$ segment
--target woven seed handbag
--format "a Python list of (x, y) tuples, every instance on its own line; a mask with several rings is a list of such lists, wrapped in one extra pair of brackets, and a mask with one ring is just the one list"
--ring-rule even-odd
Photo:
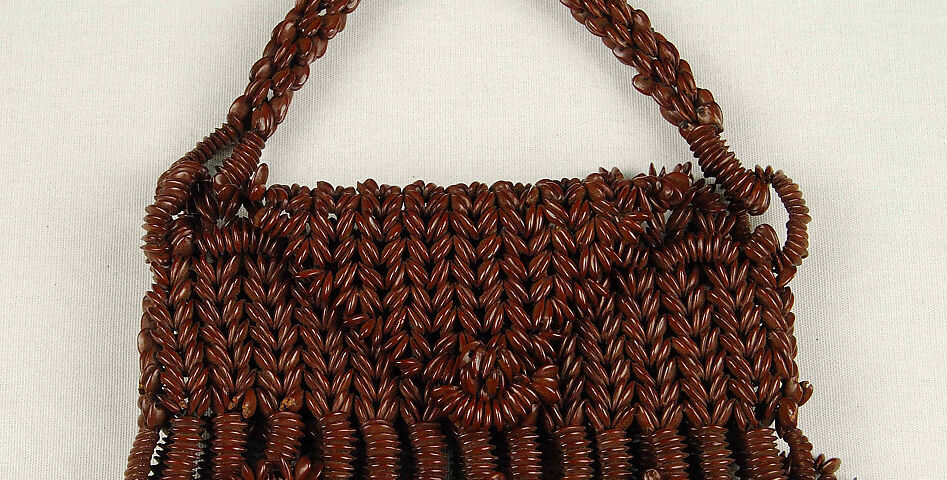
[[(249, 86), (232, 105), (225, 123), (161, 175), (145, 220), (144, 250), (155, 279), (144, 299), (139, 344), (141, 366), (138, 431), (128, 462), (125, 479), (527, 479), (834, 479), (840, 461), (812, 455), (812, 446), (796, 425), (797, 410), (811, 395), (811, 386), (798, 380), (790, 282), (806, 253), (808, 212), (798, 187), (779, 170), (743, 167), (721, 138), (721, 111), (709, 91), (697, 88), (689, 66), (665, 38), (652, 30), (647, 15), (618, 0), (562, 0), (575, 18), (601, 39), (620, 61), (635, 68), (634, 87), (658, 102), (662, 116), (677, 127), (698, 160), (699, 174), (688, 164), (630, 177), (605, 169), (581, 179), (440, 186), (418, 182), (399, 188), (367, 180), (355, 187), (266, 185), (268, 168), (259, 161), (264, 144), (284, 119), (294, 93), (308, 80), (310, 64), (325, 53), (328, 40), (341, 31), (358, 0), (298, 0), (251, 69)], [(749, 217), (768, 210), (771, 188), (789, 213), (784, 245), (770, 225), (750, 226)], [(226, 157), (217, 168), (206, 164), (217, 155)]]

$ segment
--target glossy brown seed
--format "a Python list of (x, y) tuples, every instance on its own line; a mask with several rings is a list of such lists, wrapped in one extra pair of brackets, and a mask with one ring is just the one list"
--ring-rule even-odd
[[(601, 170), (583, 179), (542, 180), (534, 184), (476, 183), (443, 187), (419, 182), (400, 188), (368, 180), (354, 187), (266, 185), (269, 167), (261, 163), (262, 149), (287, 114), (292, 94), (308, 80), (310, 63), (324, 54), (328, 41), (343, 29), (356, 0), (297, 0), (250, 71), (250, 83), (228, 112), (226, 122), (175, 163), (159, 179), (153, 204), (146, 208), (144, 250), (155, 280), (144, 300), (140, 334), (139, 431), (129, 456), (126, 478), (329, 478), (566, 478), (730, 479), (735, 473), (746, 480), (834, 478), (839, 460), (813, 456), (811, 443), (796, 426), (798, 408), (811, 396), (811, 385), (799, 381), (789, 285), (807, 251), (809, 213), (797, 184), (773, 168), (746, 169), (721, 138), (722, 114), (709, 91), (697, 87), (691, 68), (641, 11), (613, 0), (563, 0), (563, 4), (633, 72), (635, 88), (652, 97), (692, 148), (704, 179), (687, 164), (626, 178), (618, 170)], [(768, 224), (751, 229), (748, 217), (768, 209), (771, 187), (789, 215), (784, 243)], [(214, 172), (205, 163), (230, 146), (233, 151)], [(790, 447), (783, 457), (775, 445), (779, 437)]]
[(241, 411), (244, 418), (249, 418), (253, 416), (256, 411), (257, 405), (257, 398), (253, 390), (248, 390), (244, 398), (242, 405)]
[(274, 112), (274, 119), (277, 124), (281, 123), (285, 118), (290, 103), (292, 98), (292, 92), (288, 92), (273, 98), (270, 102), (270, 104)]
[(245, 96), (239, 96), (233, 103), (230, 109), (229, 114), (235, 118), (244, 121), (249, 117), (251, 110), (251, 106), (249, 102)]
[(255, 110), (253, 112), (251, 121), (254, 128), (263, 138), (268, 138), (273, 132), (276, 123), (274, 111), (268, 102), (263, 102), (261, 106)]
[(830, 475), (835, 473), (839, 469), (841, 465), (841, 461), (837, 458), (833, 458), (826, 461), (820, 465), (819, 470), (822, 475)]

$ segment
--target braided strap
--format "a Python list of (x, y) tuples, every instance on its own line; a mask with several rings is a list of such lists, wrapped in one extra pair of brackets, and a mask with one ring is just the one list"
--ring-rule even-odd
[[(697, 88), (689, 64), (680, 58), (677, 49), (660, 34), (654, 31), (646, 14), (627, 5), (624, 0), (561, 0), (575, 18), (603, 41), (621, 62), (634, 67), (638, 72), (633, 82), (636, 89), (655, 99), (664, 118), (677, 127), (693, 150), (706, 177), (716, 177), (730, 199), (745, 206), (751, 214), (758, 215), (768, 208), (769, 190), (765, 182), (741, 165), (720, 137), (723, 127), (721, 109), (708, 90)], [(302, 87), (310, 75), (309, 65), (325, 53), (327, 42), (345, 27), (346, 15), (356, 8), (358, 0), (301, 0), (275, 28), (262, 58), (254, 64), (245, 93), (235, 100), (228, 115), (228, 124), (238, 129), (249, 128), (257, 132), (264, 140), (272, 135), (285, 117), (294, 91)], [(249, 158), (241, 158), (245, 163), (224, 167), (218, 175), (220, 184), (240, 184), (252, 170)]]

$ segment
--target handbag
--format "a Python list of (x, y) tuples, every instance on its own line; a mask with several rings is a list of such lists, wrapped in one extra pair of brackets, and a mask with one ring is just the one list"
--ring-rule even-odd
[[(790, 283), (807, 251), (808, 210), (796, 183), (773, 167), (745, 169), (721, 138), (723, 114), (709, 91), (697, 87), (689, 65), (661, 34), (654, 32), (646, 15), (618, 0), (561, 0), (575, 18), (601, 39), (621, 62), (635, 68), (634, 87), (657, 102), (663, 117), (677, 127), (696, 158), (700, 173), (687, 163), (630, 177), (604, 168), (583, 179), (441, 186), (419, 182), (399, 188), (368, 180), (353, 187), (267, 185), (268, 167), (259, 161), (266, 141), (284, 119), (294, 93), (308, 80), (310, 63), (324, 55), (328, 41), (343, 29), (358, 0), (297, 0), (250, 71), (248, 87), (231, 106), (225, 123), (175, 163), (158, 180), (153, 204), (146, 208), (144, 250), (154, 278), (141, 315), (138, 431), (129, 456), (125, 479), (530, 479), (834, 479), (840, 461), (818, 455), (797, 425), (798, 408), (810, 398), (812, 387), (799, 379)], [(748, 217), (766, 212), (772, 190), (789, 214), (785, 243), (767, 223), (752, 228)]]

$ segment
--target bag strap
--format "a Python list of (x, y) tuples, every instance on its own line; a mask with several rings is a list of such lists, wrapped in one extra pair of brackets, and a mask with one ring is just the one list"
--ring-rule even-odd
[[(167, 171), (159, 181), (157, 194), (165, 193), (168, 210), (183, 206), (187, 190), (203, 164), (221, 149), (234, 145), (234, 151), (223, 163), (214, 177), (214, 190), (225, 201), (239, 190), (244, 190), (252, 201), (262, 199), (268, 168), (259, 162), (265, 142), (285, 119), (294, 92), (302, 87), (309, 77), (311, 63), (325, 54), (328, 42), (345, 27), (347, 15), (355, 10), (360, 0), (297, 0), (295, 6), (275, 28), (261, 58), (251, 67), (248, 85), (243, 94), (234, 101), (227, 116), (227, 123), (205, 139)], [(775, 176), (758, 167), (754, 170), (745, 169), (722, 138), (722, 112), (710, 91), (697, 87), (689, 63), (680, 58), (677, 49), (659, 33), (654, 31), (646, 14), (627, 5), (624, 0), (559, 0), (571, 10), (574, 18), (599, 37), (621, 62), (637, 69), (633, 84), (637, 90), (653, 98), (658, 104), (663, 117), (677, 127), (696, 157), (705, 177), (713, 177), (722, 188), (732, 210), (758, 215), (766, 211), (770, 201), (770, 186)], [(799, 224), (804, 229), (808, 215), (797, 188), (791, 198), (782, 199), (790, 211), (790, 229), (795, 242), (800, 243)], [(796, 245), (788, 262), (798, 266), (800, 245)]]

